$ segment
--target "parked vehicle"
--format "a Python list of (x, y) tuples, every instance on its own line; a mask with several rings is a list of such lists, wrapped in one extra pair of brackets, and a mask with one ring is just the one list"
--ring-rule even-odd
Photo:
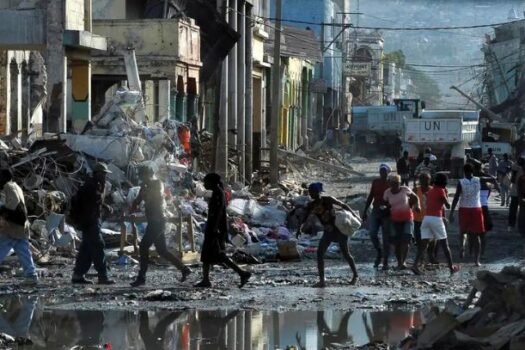
[(423, 107), (424, 109), (424, 103), (416, 99), (399, 99), (394, 101), (394, 105), (380, 106), (354, 106), (352, 109), (352, 119), (351, 132), (353, 137), (354, 149), (361, 150), (366, 149), (368, 154), (375, 152), (390, 156), (397, 157), (401, 149), (401, 137), (404, 127), (404, 121), (408, 119), (416, 118)]
[(469, 148), (471, 144), (475, 143), (478, 133), (479, 111), (455, 110), (426, 110), (421, 113), (419, 118), (405, 120), (403, 134), (402, 138), (403, 142), (403, 149), (409, 151), (409, 157), (416, 165), (418, 160), (421, 160), (421, 156), (427, 148), (431, 148), (432, 152), (437, 158), (438, 167), (443, 170), (450, 170), (453, 176), (457, 176), (463, 164), (463, 160), (465, 156), (465, 149)]
[(518, 137), (517, 128), (514, 123), (497, 122), (493, 122), (489, 125), (480, 125), (482, 157), (485, 158), (488, 154), (488, 149), (491, 148), (496, 156), (500, 157), (504, 154), (508, 154), (511, 158), (514, 154), (513, 146)]

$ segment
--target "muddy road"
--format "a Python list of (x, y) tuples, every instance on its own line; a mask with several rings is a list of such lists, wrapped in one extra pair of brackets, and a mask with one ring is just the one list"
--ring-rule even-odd
[[(338, 338), (341, 344), (366, 345), (365, 339), (356, 342), (354, 338), (367, 334), (366, 339), (375, 338), (366, 329), (374, 315), (384, 314), (387, 319), (399, 314), (410, 315), (410, 321), (400, 328), (407, 334), (409, 329), (418, 325), (420, 311), (433, 305), (443, 306), (447, 300), (464, 301), (470, 291), (470, 282), (480, 269), (498, 271), (507, 264), (520, 264), (523, 257), (523, 240), (518, 233), (507, 231), (507, 209), (499, 206), (499, 197), (492, 195), (490, 206), (495, 228), (488, 235), (487, 249), (480, 268), (475, 267), (471, 258), (459, 259), (457, 226), (453, 225), (449, 228), (449, 238), (454, 260), (462, 268), (457, 274), (450, 276), (442, 252), (438, 255), (440, 265), (426, 265), (423, 276), (415, 276), (410, 270), (398, 271), (392, 268), (386, 272), (373, 269), (375, 254), (369, 241), (350, 241), (351, 251), (356, 259), (360, 278), (355, 286), (349, 286), (351, 271), (337, 254), (326, 261), (327, 288), (321, 289), (311, 288), (317, 280), (316, 262), (313, 256), (291, 263), (269, 263), (248, 266), (254, 277), (244, 289), (237, 289), (238, 276), (217, 266), (212, 272), (213, 289), (195, 289), (191, 286), (200, 279), (200, 266), (193, 266), (193, 273), (185, 283), (178, 282), (179, 274), (172, 266), (154, 264), (149, 268), (146, 287), (133, 288), (129, 286), (138, 270), (138, 265), (111, 266), (111, 274), (118, 283), (113, 286), (75, 286), (70, 284), (73, 259), (64, 258), (45, 266), (40, 266), (41, 282), (38, 287), (17, 286), (17, 277), (10, 277), (17, 260), (7, 260), (4, 266), (5, 270), (0, 283), (0, 296), (5, 312), (15, 300), (36, 300), (35, 319), (39, 322), (51, 315), (59, 319), (80, 313), (85, 316), (91, 312), (95, 321), (99, 312), (111, 313), (127, 320), (118, 322), (118, 327), (125, 329), (131, 316), (139, 329), (145, 312), (157, 322), (170, 313), (179, 312), (183, 320), (195, 320), (197, 313), (210, 313), (210, 323), (229, 324), (230, 319), (221, 320), (231, 312), (236, 312), (235, 320), (244, 322), (255, 314), (271, 330), (273, 342), (280, 326), (268, 326), (263, 320), (272, 320), (274, 313), (316, 325), (314, 333), (322, 335), (324, 327), (318, 317), (318, 313), (335, 313), (327, 318), (344, 320), (346, 312), (356, 313), (351, 317), (362, 320), (363, 325), (346, 326), (358, 334), (346, 339)], [(347, 178), (317, 173), (302, 181), (324, 181), (327, 193), (340, 198), (367, 193), (372, 179), (381, 161), (367, 162), (362, 161), (353, 167), (367, 176)], [(278, 346), (296, 345), (308, 337), (304, 326), (298, 339), (289, 334)], [(400, 341), (389, 333), (376, 340), (391, 344)], [(143, 343), (129, 343), (125, 348), (143, 348)], [(415, 247), (410, 247), (409, 266), (415, 257)], [(58, 342), (56, 349), (66, 348)], [(390, 266), (396, 266), (392, 255)], [(449, 191), (452, 195), (455, 189), (452, 185)], [(36, 337), (34, 329), (30, 336)], [(84, 332), (79, 325), (77, 331)], [(189, 343), (196, 338), (189, 337)], [(4, 331), (0, 321), (0, 331)]]

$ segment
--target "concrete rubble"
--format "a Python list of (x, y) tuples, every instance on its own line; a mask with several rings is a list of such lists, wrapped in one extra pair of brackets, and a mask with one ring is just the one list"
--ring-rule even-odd
[(403, 342), (402, 349), (501, 349), (516, 350), (525, 348), (525, 269), (515, 266), (507, 266), (498, 273), (480, 270), (472, 283), (473, 287), (469, 296), (464, 304), (460, 306), (451, 301), (446, 304), (444, 309), (440, 312), (437, 308), (429, 309), (425, 313), (425, 326)]
[[(17, 182), (26, 190), (27, 205), (31, 222), (31, 242), (35, 258), (39, 264), (47, 264), (62, 258), (73, 258), (82, 233), (66, 223), (69, 200), (90, 173), (96, 161), (105, 161), (112, 172), (108, 178), (109, 185), (106, 200), (114, 209), (113, 215), (105, 218), (103, 230), (108, 256), (117, 264), (135, 263), (138, 257), (137, 242), (145, 232), (145, 222), (128, 220), (129, 209), (140, 188), (137, 177), (137, 169), (145, 164), (151, 167), (158, 176), (165, 180), (168, 208), (173, 217), (169, 225), (168, 244), (175, 250), (197, 253), (203, 238), (202, 230), (206, 220), (208, 194), (201, 181), (205, 174), (191, 172), (191, 148), (179, 138), (180, 132), (189, 130), (187, 125), (170, 119), (148, 127), (137, 123), (133, 119), (138, 110), (140, 94), (120, 88), (114, 96), (79, 134), (48, 135), (31, 143), (24, 144), (19, 138), (3, 138), (0, 143), (0, 165), (12, 167)], [(322, 227), (314, 215), (307, 219), (302, 231), (308, 235), (298, 235), (309, 199), (304, 185), (292, 179), (283, 181), (278, 188), (269, 187), (264, 172), (260, 172), (249, 187), (237, 182), (227, 189), (229, 200), (228, 211), (230, 222), (230, 253), (239, 263), (260, 263), (265, 261), (296, 260), (306, 257), (314, 259)], [(308, 156), (300, 150), (287, 160), (286, 173), (292, 173), (302, 166), (318, 166), (321, 162), (327, 170), (343, 174), (358, 174), (333, 151), (320, 147)], [(200, 161), (202, 170), (209, 169), (211, 155), (205, 151), (211, 142), (211, 138), (202, 134), (204, 152)], [(326, 257), (339, 257), (339, 248), (333, 244)], [(196, 262), (198, 256), (194, 256), (187, 263)]]

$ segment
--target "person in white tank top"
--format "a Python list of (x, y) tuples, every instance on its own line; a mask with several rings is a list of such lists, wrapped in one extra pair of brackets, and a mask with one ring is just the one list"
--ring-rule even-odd
[(481, 208), (481, 185), (479, 177), (472, 176), (471, 178), (464, 178), (459, 180), (461, 187), (461, 195), (459, 201), (459, 208)]
[(454, 220), (454, 210), (459, 202), (459, 219), (460, 257), (464, 258), (465, 242), (467, 234), (469, 238), (469, 245), (473, 249), (475, 257), (475, 265), (480, 266), (481, 243), (480, 238), (485, 231), (483, 214), (481, 206), (481, 183), (479, 177), (474, 176), (474, 167), (470, 164), (465, 164), (464, 169), (465, 178), (459, 180), (449, 216), (449, 220), (452, 224)]

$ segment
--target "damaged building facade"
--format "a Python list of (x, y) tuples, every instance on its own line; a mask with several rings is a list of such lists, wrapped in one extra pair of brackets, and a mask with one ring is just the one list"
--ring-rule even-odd
[[(343, 13), (350, 11), (350, 0), (325, 0), (321, 1), (311, 0), (283, 0), (282, 9), (283, 18), (312, 23), (329, 23), (333, 25), (290, 23), (284, 23), (291, 26), (311, 29), (319, 39), (318, 44), (322, 54), (322, 62), (316, 63), (313, 88), (315, 92), (313, 106), (313, 112), (315, 116), (315, 130), (324, 130), (328, 127), (338, 127), (343, 124), (349, 114), (350, 103), (343, 98), (348, 98), (347, 87), (343, 82), (343, 58), (345, 50), (343, 44), (345, 35), (340, 24), (345, 22), (349, 17)], [(324, 134), (317, 135), (323, 139)], [(273, 14), (276, 9), (272, 9)]]
[[(350, 85), (349, 89), (353, 97), (353, 102), (357, 105), (373, 105), (378, 106), (383, 104), (384, 82), (384, 67), (383, 56), (384, 40), (381, 34), (377, 31), (368, 32), (355, 30), (349, 36), (348, 47), (347, 51), (348, 55), (345, 65), (345, 75), (350, 78)], [(394, 74), (394, 66), (392, 72)]]
[[(91, 33), (91, 0), (31, 1), (10, 0), (0, 3), (0, 30), (3, 34), (0, 43), (0, 134), (25, 135), (38, 135), (44, 132), (65, 132), (71, 124), (71, 120), (77, 119), (90, 120), (90, 50), (106, 50), (106, 39)], [(75, 109), (68, 113), (68, 105), (76, 105)], [(71, 82), (72, 89), (68, 89), (68, 81)]]
[[(322, 61), (322, 55), (315, 34), (312, 30), (283, 26), (281, 40), (281, 64), (283, 68), (283, 75), (281, 79), (281, 99), (279, 137), (279, 143), (283, 149), (294, 150), (308, 142), (308, 128), (312, 128), (314, 123), (312, 105), (314, 95), (310, 88), (315, 72), (315, 65)], [(265, 48), (267, 54), (269, 55), (273, 52), (274, 42), (269, 41)]]
[(484, 99), (486, 104), (496, 113), (502, 113), (506, 120), (519, 122), (525, 108), (524, 80), (522, 78), (524, 70), (523, 62), (525, 53), (524, 39), (525, 21), (522, 19), (495, 27), (493, 36), (486, 35), (486, 40), (482, 50), (486, 67), (484, 80), (485, 90)]
[(200, 29), (193, 20), (182, 13), (160, 14), (159, 19), (147, 6), (147, 1), (132, 2), (121, 0), (119, 1), (96, 1), (93, 8), (94, 18), (94, 32), (108, 38), (108, 51), (94, 55), (92, 83), (94, 96), (93, 107), (95, 111), (99, 111), (105, 101), (112, 96), (118, 87), (129, 87), (126, 81), (130, 63), (125, 60), (130, 50), (134, 51), (141, 84), (141, 90), (144, 96), (145, 112), (148, 123), (166, 119), (175, 119), (185, 123), (198, 113), (199, 85), (199, 74), (202, 63), (200, 57)]

